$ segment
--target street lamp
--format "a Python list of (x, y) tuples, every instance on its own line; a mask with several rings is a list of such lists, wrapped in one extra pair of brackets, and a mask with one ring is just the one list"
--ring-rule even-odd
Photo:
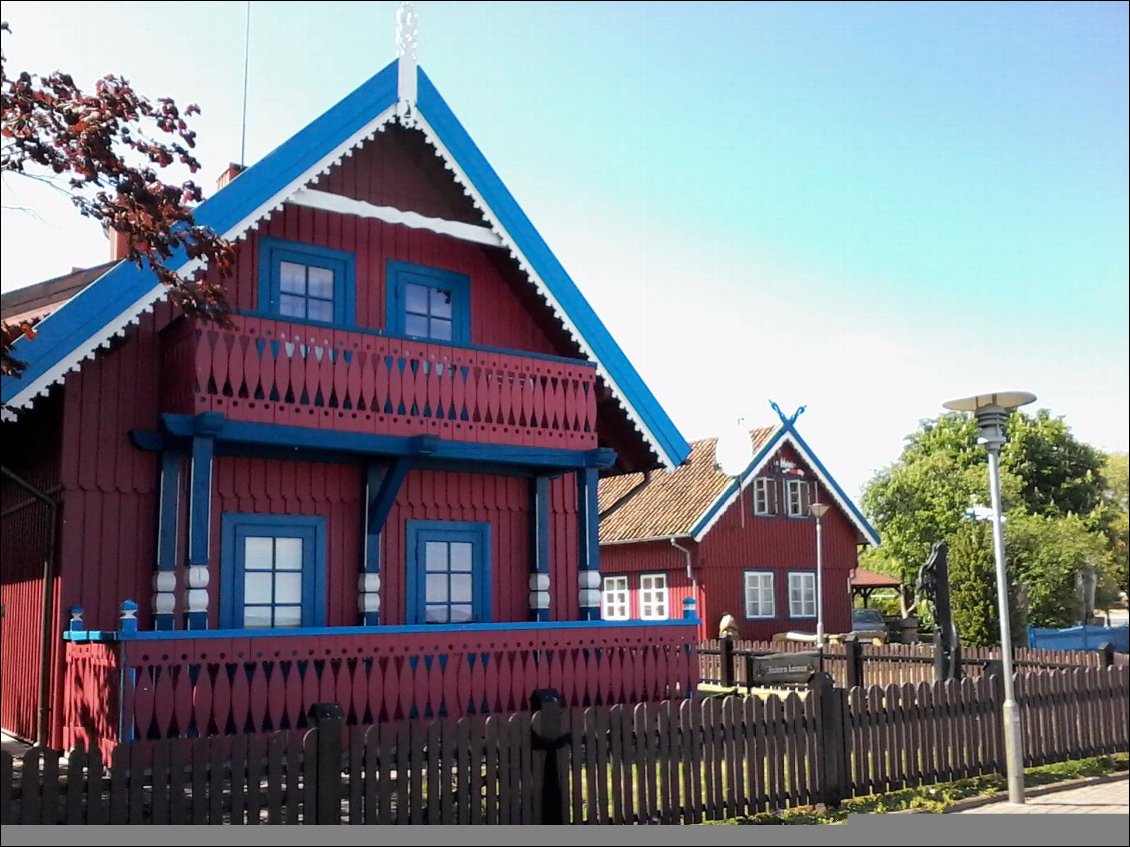
[(1002, 709), (1009, 801), (1015, 804), (1024, 804), (1023, 756), (1019, 708), (1015, 698), (1013, 679), (1012, 652), (1000, 488), (999, 456), (1001, 447), (1006, 441), (1006, 426), (1010, 412), (1035, 400), (1036, 396), (1028, 392), (1008, 391), (974, 396), (950, 401), (943, 404), (945, 408), (956, 411), (971, 412), (975, 415), (980, 429), (979, 443), (983, 444), (988, 452), (990, 489), (1001, 639), (1001, 651), (1005, 698)]
[(822, 561), (822, 519), (829, 509), (829, 504), (814, 502), (810, 504), (809, 511), (816, 519), (816, 593), (817, 621), (816, 638), (819, 651), (823, 653), (825, 640), (823, 610), (822, 574), (823, 570)]

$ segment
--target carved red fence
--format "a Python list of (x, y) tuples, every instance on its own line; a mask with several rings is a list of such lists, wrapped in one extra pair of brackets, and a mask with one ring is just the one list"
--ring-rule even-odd
[[(125, 740), (268, 732), (304, 728), (310, 706), (323, 702), (340, 702), (351, 725), (419, 717), (450, 717), (518, 711), (528, 708), (531, 693), (540, 688), (556, 688), (571, 706), (643, 702), (688, 696), (697, 683), (696, 630), (691, 623), (650, 626), (542, 626), (517, 629), (361, 632), (339, 635), (144, 638), (107, 645), (70, 644), (67, 649), (77, 654), (92, 646), (116, 650), (122, 679), (121, 718)], [(68, 712), (67, 744), (100, 740), (119, 720), (113, 699), (100, 714), (94, 707)], [(71, 678), (67, 687), (88, 690), (89, 678)], [(83, 692), (81, 702), (97, 702), (97, 698)]]
[(239, 316), (231, 329), (182, 322), (167, 334), (163, 354), (166, 411), (190, 414), (216, 410), (235, 420), (399, 436), (430, 434), (456, 440), (571, 449), (592, 449), (597, 446), (596, 423), (595, 368), (587, 363), (423, 342), (376, 334)]

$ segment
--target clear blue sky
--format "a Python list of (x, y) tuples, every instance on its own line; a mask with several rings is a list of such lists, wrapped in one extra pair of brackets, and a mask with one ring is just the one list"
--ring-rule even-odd
[[(752, 423), (771, 420), (769, 397), (788, 409), (807, 403), (800, 430), (851, 494), (900, 451), (902, 437), (951, 397), (1004, 386), (1031, 390), (1082, 438), (1106, 449), (1128, 448), (1128, 26), (1126, 3), (948, 4), (443, 3), (418, 1), (420, 61), (687, 436), (713, 435), (742, 414)], [(64, 68), (83, 81), (110, 72), (126, 75), (146, 94), (201, 104), (200, 147), (207, 182), (239, 154), (245, 4), (4, 3), (14, 34), (3, 39), (10, 70)], [(252, 12), (248, 161), (259, 158), (393, 58), (394, 3), (255, 3)], [(2, 279), (5, 290), (105, 259), (107, 245), (96, 225), (77, 221), (71, 208), (8, 176), (4, 179)]]

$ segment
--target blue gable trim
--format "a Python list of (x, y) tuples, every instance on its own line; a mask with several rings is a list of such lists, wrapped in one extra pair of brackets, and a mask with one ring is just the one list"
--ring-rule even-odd
[(865, 529), (864, 535), (869, 536), (868, 540), (874, 546), (879, 546), (880, 540), (877, 532), (870, 524), (856, 506), (853, 500), (846, 494), (819, 459), (792, 425), (790, 424), (787, 429), (819, 472), (834, 491), (842, 502), (846, 504), (851, 515), (858, 524)]
[[(385, 111), (395, 105), (397, 98), (397, 65), (396, 60), (203, 203), (196, 210), (196, 222), (223, 234), (232, 229)], [(37, 326), (38, 336), (32, 343), (18, 342), (14, 353), (28, 365), (20, 379), (2, 378), (2, 398), (4, 403), (60, 363), (156, 286), (155, 275), (128, 262), (120, 262)], [(182, 250), (168, 262), (173, 269), (183, 267), (188, 258)]]
[[(810, 462), (828, 488), (832, 490), (869, 543), (879, 547), (880, 541), (878, 534), (858, 509), (853, 500), (849, 497), (797, 431), (793, 423), (784, 420), (782, 424), (755, 455), (737, 480), (732, 480), (710, 506), (704, 515), (692, 527), (688, 534), (692, 538), (697, 537), (729, 502), (730, 497), (735, 496), (738, 490), (739, 480), (745, 479), (766, 457), (779, 448), (780, 443), (787, 436), (792, 439), (806, 461)], [(787, 498), (787, 491), (782, 486), (782, 496)]]
[(418, 70), (418, 107), (420, 112), (546, 285), (601, 363), (635, 409), (656, 440), (665, 457), (674, 466), (680, 465), (690, 453), (690, 447), (645, 384), (597, 315), (422, 69)]

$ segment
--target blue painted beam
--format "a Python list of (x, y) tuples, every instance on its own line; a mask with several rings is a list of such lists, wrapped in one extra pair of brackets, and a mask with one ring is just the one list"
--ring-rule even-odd
[[(450, 625), (433, 624), (368, 627), (361, 626), (343, 627), (313, 627), (264, 629), (221, 629), (192, 632), (181, 630), (168, 633), (142, 630), (129, 634), (111, 630), (69, 630), (62, 633), (63, 640), (77, 642), (200, 640), (242, 638), (331, 637), (428, 633), (439, 638), (445, 633), (524, 631), (551, 634), (556, 631), (583, 629), (599, 638), (601, 632), (641, 628), (673, 628), (698, 626), (698, 619), (676, 618), (667, 620), (582, 621), (473, 623)], [(552, 641), (547, 639), (546, 646), (552, 646)]]
[[(223, 420), (217, 425), (213, 419), (205, 422), (219, 444), (239, 444), (373, 456), (402, 456), (424, 458), (436, 461), (444, 460), (569, 470), (580, 468), (609, 468), (616, 460), (615, 451), (605, 448), (583, 451), (444, 440), (432, 435), (404, 437), (310, 429), (301, 427)], [(200, 434), (201, 417), (167, 414), (162, 416), (162, 425), (168, 434), (179, 437), (194, 437)]]
[(408, 472), (414, 464), (409, 457), (398, 457), (385, 471), (375, 493), (370, 490), (367, 508), (367, 527), (370, 534), (375, 531), (378, 535), (383, 529), (389, 514)]
[[(188, 568), (209, 568), (209, 543), (211, 512), (212, 464), (214, 443), (212, 438), (200, 436), (192, 439), (190, 482)], [(204, 629), (207, 625), (207, 610), (186, 611), (186, 626), (190, 629)], [(195, 588), (190, 585), (190, 592)]]
[[(577, 522), (579, 553), (579, 571), (583, 580), (586, 572), (599, 572), (599, 518), (598, 495), (598, 471), (594, 468), (586, 468), (577, 472)], [(585, 620), (599, 620), (600, 610), (599, 605), (587, 606), (581, 605), (581, 614)], [(581, 585), (582, 597), (585, 587)], [(593, 586), (588, 586), (588, 590), (592, 590)]]
[[(550, 548), (549, 544), (550, 522), (550, 479), (544, 475), (531, 480), (531, 543), (532, 547), (531, 572), (532, 577), (530, 586), (531, 598), (536, 599), (535, 595), (544, 592), (541, 597), (548, 599), (550, 565)], [(541, 607), (531, 602), (531, 619), (538, 621), (548, 621), (550, 616), (549, 606)]]
[[(154, 591), (168, 601), (176, 588), (176, 562), (182, 457), (178, 452), (166, 451), (162, 454), (158, 516), (159, 538)], [(174, 627), (174, 611), (162, 611), (158, 608), (154, 616), (154, 629), (171, 631)]]
[[(388, 476), (388, 466), (379, 464), (371, 464), (367, 467), (366, 480), (365, 545), (364, 572), (363, 579), (375, 574), (379, 580), (380, 568), (380, 540), (384, 521), (378, 522), (378, 509), (377, 502), (382, 488)], [(361, 611), (363, 624), (369, 626), (379, 625), (380, 621), (379, 611)]]

